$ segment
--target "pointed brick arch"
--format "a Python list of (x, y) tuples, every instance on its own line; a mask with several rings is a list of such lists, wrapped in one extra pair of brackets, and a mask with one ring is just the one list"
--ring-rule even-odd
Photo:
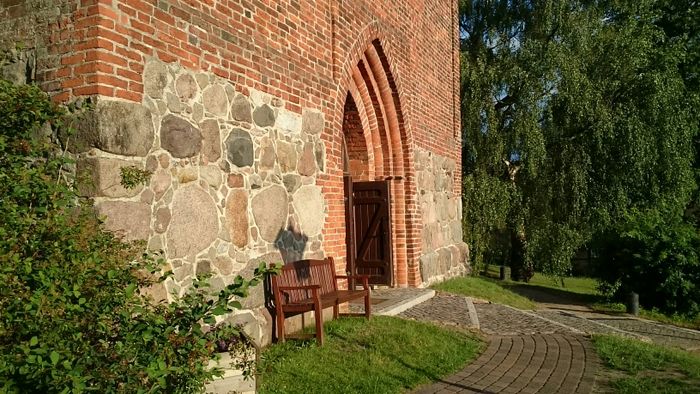
[(383, 44), (384, 35), (377, 24), (369, 24), (350, 51), (343, 65), (345, 72), (341, 78), (333, 120), (335, 135), (330, 138), (333, 151), (340, 150), (335, 147), (342, 142), (344, 111), (347, 97), (352, 98), (360, 114), (366, 146), (373, 150), (374, 166), (373, 171), (374, 179), (392, 179), (392, 244), (394, 260), (395, 285), (400, 287), (420, 285), (421, 279), (417, 261), (421, 251), (420, 237), (421, 231), (418, 215), (413, 159), (413, 142), (411, 137), (410, 126), (404, 109), (400, 86), (391, 58)]
[(360, 115), (363, 129), (363, 135), (366, 141), (368, 151), (371, 179), (376, 178), (377, 174), (382, 174), (384, 170), (384, 157), (382, 149), (382, 143), (379, 135), (372, 133), (372, 130), (376, 129), (377, 121), (372, 111), (369, 112), (365, 109), (361, 94), (356, 85), (352, 85), (349, 89), (348, 93), (350, 97), (354, 101)]

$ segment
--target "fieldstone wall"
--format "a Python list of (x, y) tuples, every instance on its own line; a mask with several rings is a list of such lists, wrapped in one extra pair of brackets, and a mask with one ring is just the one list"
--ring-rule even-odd
[(454, 193), (454, 182), (457, 166), (454, 160), (444, 157), (423, 149), (415, 148), (415, 165), (417, 181), (418, 197), (422, 215), (423, 228), (422, 237), (422, 245), (423, 255), (420, 259), (420, 268), (423, 285), (426, 285), (468, 272), (468, 248), (462, 239), (462, 228), (461, 221), (462, 217), (461, 196)]
[[(322, 230), (326, 214), (326, 206), (315, 176), (325, 171), (325, 149), (320, 137), (324, 124), (323, 114), (305, 109), (301, 115), (287, 110), (283, 100), (254, 91), (244, 94), (227, 81), (205, 72), (194, 72), (152, 59), (145, 66), (143, 104), (100, 99), (90, 113), (77, 123), (75, 136), (63, 138), (70, 151), (77, 155), (77, 171), (80, 191), (94, 198), (98, 212), (105, 217), (107, 228), (121, 234), (127, 239), (145, 239), (150, 250), (162, 250), (174, 275), (161, 287), (148, 289), (156, 299), (168, 299), (173, 294), (183, 294), (197, 274), (211, 273), (213, 289), (217, 290), (232, 282), (236, 275), (250, 276), (261, 260), (271, 263), (323, 256)], [(244, 311), (229, 318), (230, 322), (243, 325), (251, 338), (259, 344), (270, 342), (271, 320), (264, 306), (264, 289), (259, 285), (243, 303)], [(120, 186), (120, 169), (127, 165), (151, 171), (149, 184), (130, 190)]]

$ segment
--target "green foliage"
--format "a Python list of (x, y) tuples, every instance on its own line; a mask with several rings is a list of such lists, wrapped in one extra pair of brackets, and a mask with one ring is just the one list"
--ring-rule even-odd
[(479, 354), (484, 345), (480, 339), (468, 334), (443, 328), (430, 324), (391, 317), (377, 316), (370, 321), (356, 318), (342, 318), (326, 324), (326, 341), (323, 347), (318, 347), (312, 342), (289, 341), (271, 346), (263, 352), (259, 369), (260, 393), (400, 393), (424, 383), (437, 380), (461, 368)]
[(632, 211), (622, 224), (600, 238), (597, 248), (598, 254), (595, 266), (596, 274), (602, 282), (602, 289), (620, 301), (632, 290), (640, 295), (640, 303), (649, 309), (656, 308), (666, 313), (677, 312), (691, 317), (700, 314), (700, 235), (692, 225), (679, 220), (677, 216), (665, 214), (655, 209), (645, 211)]
[(150, 171), (141, 169), (135, 166), (125, 166), (120, 169), (120, 181), (121, 185), (127, 189), (131, 189), (135, 188), (140, 184), (146, 184), (149, 180), (152, 174)]
[(510, 261), (507, 253), (510, 240), (507, 230), (509, 223), (509, 208), (517, 197), (517, 190), (513, 185), (498, 178), (484, 174), (474, 173), (464, 177), (463, 184), (463, 204), (465, 213), (463, 223), (463, 232), (466, 238), (470, 240), (470, 251), (473, 269), (478, 273), (484, 266), (484, 262), (497, 263), (504, 263)]
[[(544, 0), (497, 1), (493, 0), (461, 0), (460, 11), (462, 76), (463, 152), (465, 183), (465, 232), (468, 241), (476, 246), (476, 257), (499, 254), (494, 248), (512, 248), (510, 256), (525, 255), (524, 269), (533, 266), (544, 273), (563, 275), (569, 272), (571, 257), (597, 233), (620, 223), (630, 209), (665, 206), (678, 213), (686, 206), (695, 187), (693, 169), (693, 139), (698, 129), (698, 113), (694, 110), (697, 94), (688, 87), (682, 67), (686, 60), (687, 41), (671, 37), (659, 26), (663, 3), (655, 0), (590, 1)], [(504, 230), (523, 242), (504, 242)]]
[(685, 47), (685, 49), (681, 63), (681, 72), (686, 83), (695, 93), (698, 93), (700, 86), (700, 3), (696, 0), (658, 0), (660, 11), (656, 24), (661, 27), (670, 39)]
[(70, 162), (52, 142), (52, 135), (67, 112), (50, 102), (44, 93), (34, 86), (15, 86), (0, 79), (0, 233), (0, 392), (177, 392), (188, 393), (202, 390), (204, 382), (220, 372), (207, 367), (217, 347), (229, 348), (228, 343), (239, 343), (230, 350), (241, 350), (244, 345), (237, 327), (216, 324), (216, 317), (240, 308), (239, 301), (268, 271), (262, 263), (250, 281), (240, 277), (216, 294), (211, 294), (206, 280), (197, 280), (184, 296), (171, 303), (154, 303), (142, 294), (142, 290), (166, 278), (170, 273), (159, 277), (160, 263), (149, 256), (141, 256), (142, 244), (126, 244), (104, 230), (92, 209), (90, 201), (81, 201), (61, 174)]

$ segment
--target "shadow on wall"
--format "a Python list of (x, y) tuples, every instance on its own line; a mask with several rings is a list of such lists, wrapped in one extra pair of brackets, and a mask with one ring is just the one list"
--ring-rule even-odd
[[(275, 248), (279, 250), (282, 261), (285, 265), (292, 262), (298, 261), (304, 258), (304, 253), (307, 247), (308, 241), (308, 236), (307, 236), (290, 225), (286, 228), (281, 228), (278, 233), (275, 240)], [(270, 277), (267, 277), (264, 283), (265, 307), (272, 317), (272, 335), (274, 340), (277, 340), (276, 335), (277, 331), (274, 301), (274, 296), (272, 292)]]
[(304, 258), (304, 252), (307, 246), (308, 240), (307, 236), (291, 226), (288, 226), (287, 229), (280, 229), (275, 240), (275, 246), (280, 252), (284, 264), (286, 264), (300, 260)]

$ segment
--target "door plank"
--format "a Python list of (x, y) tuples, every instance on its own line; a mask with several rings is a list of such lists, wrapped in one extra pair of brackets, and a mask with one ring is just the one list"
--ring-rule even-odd
[(370, 284), (391, 285), (393, 280), (393, 259), (391, 239), (390, 190), (389, 181), (359, 182), (352, 182), (353, 232), (355, 238), (353, 244), (354, 249), (352, 259), (354, 267), (354, 273), (370, 275)]

